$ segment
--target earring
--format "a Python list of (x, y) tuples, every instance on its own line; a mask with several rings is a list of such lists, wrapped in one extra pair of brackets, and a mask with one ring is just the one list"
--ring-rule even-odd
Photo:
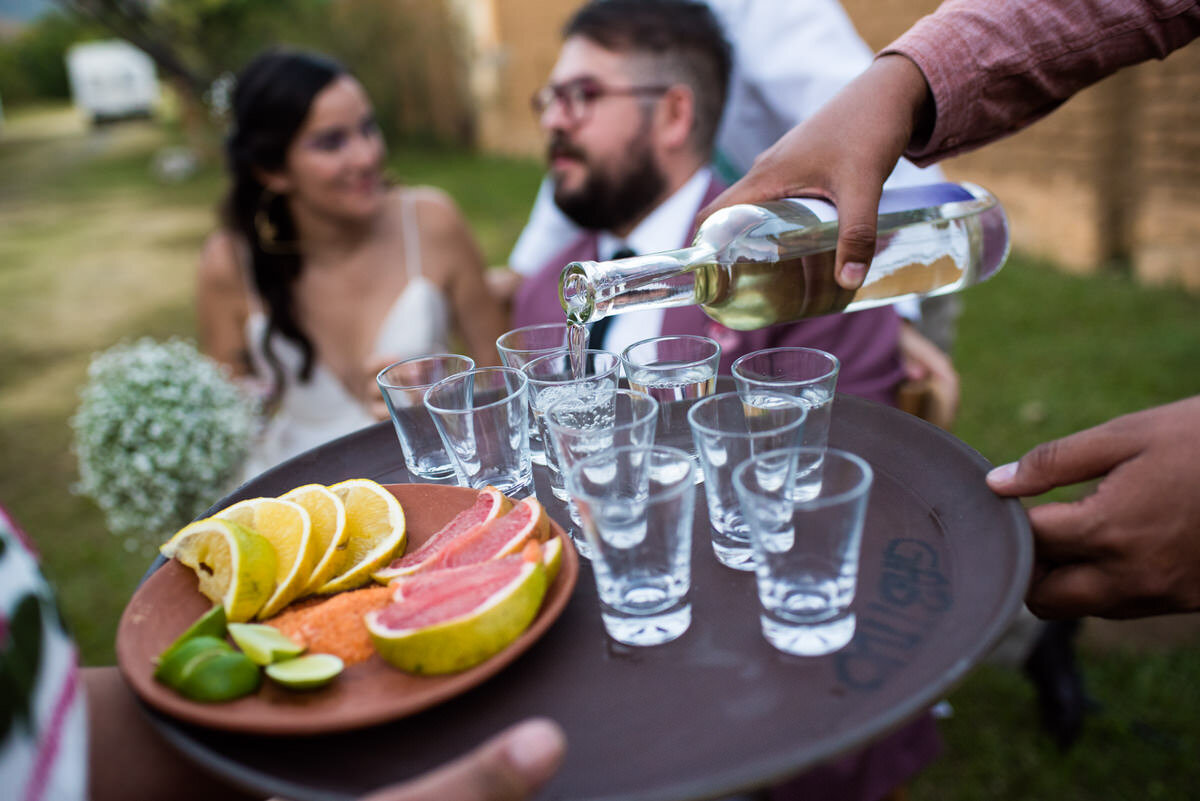
[(270, 218), (270, 207), (280, 196), (272, 190), (264, 189), (260, 196), (253, 220), (254, 227), (259, 243), (259, 247), (266, 253), (277, 255), (290, 255), (298, 252), (298, 247), (296, 242), (282, 243), (278, 241), (279, 232), (278, 227)]

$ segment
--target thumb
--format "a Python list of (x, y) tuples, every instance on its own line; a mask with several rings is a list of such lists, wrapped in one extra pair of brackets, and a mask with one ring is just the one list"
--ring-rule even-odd
[(549, 719), (537, 718), (524, 721), (506, 730), (463, 757), (413, 781), (385, 788), (359, 800), (362, 801), (480, 801), (522, 801), (528, 798), (553, 776), (561, 763), (566, 747), (565, 736), (560, 726)]
[(844, 289), (853, 290), (860, 287), (875, 253), (878, 206), (882, 189), (880, 185), (869, 184), (858, 187), (852, 192), (839, 193), (835, 201), (838, 211), (838, 234), (835, 275), (838, 284)]
[(1118, 464), (1135, 454), (1140, 446), (1131, 437), (1115, 435), (1112, 422), (1039, 445), (1014, 462), (997, 467), (989, 472), (986, 479), (989, 486), (997, 494), (1009, 496), (1026, 496), (1037, 495), (1055, 488), (1104, 476)]

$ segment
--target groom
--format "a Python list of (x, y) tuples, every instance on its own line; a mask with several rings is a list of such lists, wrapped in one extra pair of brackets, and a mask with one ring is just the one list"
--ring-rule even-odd
[[(729, 80), (730, 50), (712, 13), (701, 3), (611, 1), (586, 4), (568, 23), (560, 55), (547, 84), (533, 99), (544, 132), (555, 203), (584, 231), (518, 288), (513, 307), (513, 326), (565, 321), (557, 296), (558, 274), (568, 262), (676, 249), (691, 242), (695, 214), (723, 189), (708, 168)], [(904, 376), (899, 357), (899, 319), (891, 307), (814, 319), (750, 332), (735, 331), (710, 320), (697, 306), (615, 315), (595, 346), (617, 352), (638, 340), (659, 335), (702, 334), (722, 343), (722, 373), (740, 355), (766, 347), (811, 346), (834, 353), (842, 362), (837, 390), (893, 405)]]

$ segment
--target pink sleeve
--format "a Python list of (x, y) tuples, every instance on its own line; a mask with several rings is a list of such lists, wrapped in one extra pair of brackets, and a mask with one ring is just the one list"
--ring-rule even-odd
[(901, 54), (911, 59), (923, 71), (935, 101), (935, 124), (926, 141), (913, 141), (904, 155), (921, 166), (1009, 135), (1049, 113), (1079, 90), (1124, 67), (1152, 58), (1161, 58), (1200, 35), (1200, 3), (1195, 0), (948, 0), (934, 13), (922, 19), (879, 54)]

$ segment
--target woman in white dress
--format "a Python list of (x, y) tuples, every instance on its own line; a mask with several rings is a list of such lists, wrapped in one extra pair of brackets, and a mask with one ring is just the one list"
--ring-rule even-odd
[(265, 382), (270, 417), (243, 473), (247, 478), (289, 457), (385, 416), (373, 378), (379, 369), (396, 360), (451, 349), (455, 339), (479, 365), (496, 362), (494, 342), (504, 329), (503, 311), (484, 284), (485, 262), (463, 217), (447, 195), (429, 187), (390, 187), (384, 175), (385, 147), (369, 101), (361, 85), (336, 62), (311, 53), (275, 50), (260, 55), (239, 74), (233, 98), (233, 126), (226, 144), (232, 186), (223, 207), (221, 228), (207, 239), (199, 268), (198, 317), (203, 350), (240, 376)]

